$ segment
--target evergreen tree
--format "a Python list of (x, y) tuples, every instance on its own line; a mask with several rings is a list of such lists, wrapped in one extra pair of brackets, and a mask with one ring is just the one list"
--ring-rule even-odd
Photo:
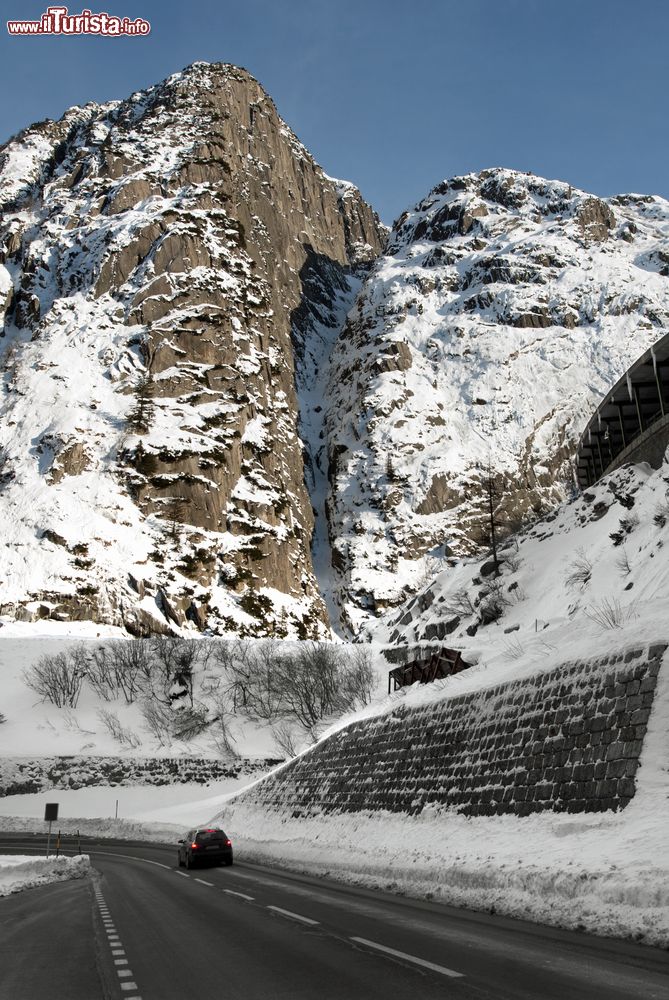
[(135, 389), (135, 399), (134, 404), (127, 416), (127, 422), (130, 428), (137, 433), (147, 433), (154, 419), (155, 406), (151, 392), (152, 381), (148, 371), (139, 381)]

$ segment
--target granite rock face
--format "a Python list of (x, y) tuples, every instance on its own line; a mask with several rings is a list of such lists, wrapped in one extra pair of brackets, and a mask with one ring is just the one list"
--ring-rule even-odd
[(642, 352), (669, 330), (669, 285), (659, 250), (669, 242), (669, 203), (658, 197), (631, 195), (600, 199), (561, 182), (500, 168), (445, 180), (395, 222), (386, 249), (371, 270), (332, 354), (326, 423), (331, 487), (329, 498), (330, 528), (342, 619), (355, 631), (408, 600), (454, 558), (476, 554), (488, 546), (488, 479), (492, 476), (499, 535), (555, 507), (573, 490), (572, 458), (580, 433), (604, 393)]
[[(4, 379), (1, 440), (4, 476), (0, 488), (0, 515), (11, 526), (6, 536), (7, 568), (0, 582), (0, 613), (24, 617), (83, 618), (124, 626), (137, 634), (183, 625), (223, 632), (308, 636), (328, 634), (328, 616), (312, 566), (313, 511), (306, 483), (298, 383), (320, 301), (352, 298), (357, 272), (378, 256), (385, 232), (354, 186), (328, 178), (278, 115), (272, 100), (246, 71), (228, 65), (199, 63), (122, 102), (71, 109), (59, 122), (44, 122), (26, 129), (0, 150), (2, 212), (0, 294), (6, 308), (0, 350)], [(63, 537), (64, 545), (48, 544), (48, 531)]]

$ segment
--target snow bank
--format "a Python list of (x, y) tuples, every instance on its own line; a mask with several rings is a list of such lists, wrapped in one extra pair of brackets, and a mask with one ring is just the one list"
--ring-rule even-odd
[(67, 880), (85, 877), (90, 870), (90, 859), (86, 854), (75, 857), (40, 857), (16, 855), (12, 856), (0, 854), (0, 896), (8, 895), (29, 888)]
[[(291, 819), (238, 803), (216, 816), (235, 843), (238, 856), (353, 883), (476, 910), (488, 911), (606, 936), (627, 937), (664, 947), (669, 946), (669, 875), (661, 846), (668, 816), (655, 821), (627, 824), (625, 814), (571, 818), (543, 814), (525, 818), (509, 817), (468, 819), (443, 810), (426, 810), (418, 818), (386, 813)], [(634, 854), (645, 834), (648, 848), (636, 859)]]
[[(82, 837), (94, 837), (106, 839), (138, 840), (159, 843), (176, 843), (177, 838), (182, 837), (187, 824), (180, 825), (102, 818), (72, 817), (63, 826), (62, 831), (63, 837), (71, 838), (78, 831)], [(45, 823), (33, 817), (19, 816), (0, 816), (0, 832), (27, 832), (45, 834)]]

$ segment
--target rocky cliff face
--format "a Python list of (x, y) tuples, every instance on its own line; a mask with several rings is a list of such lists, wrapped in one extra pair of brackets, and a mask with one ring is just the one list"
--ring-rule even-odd
[(0, 150), (1, 237), (0, 302), (5, 311), (0, 353), (4, 382), (0, 418), (1, 613), (28, 620), (41, 617), (88, 619), (125, 626), (136, 634), (191, 623), (195, 628), (258, 634), (314, 636), (327, 633), (328, 615), (312, 566), (313, 509), (305, 483), (310, 408), (301, 411), (295, 387), (305, 383), (323, 351), (320, 331), (334, 328), (357, 286), (354, 271), (377, 257), (385, 231), (354, 187), (328, 178), (290, 131), (259, 84), (243, 70), (200, 63), (121, 103), (72, 109), (59, 121), (33, 125)]
[(562, 183), (498, 168), (445, 181), (395, 223), (386, 251), (369, 274), (332, 357), (327, 413), (330, 529), (343, 621), (354, 628), (400, 603), (423, 586), (454, 556), (467, 555), (487, 544), (487, 480), (491, 478), (499, 530), (556, 505), (572, 485), (571, 457), (577, 438), (594, 405), (639, 354), (669, 329), (669, 203), (657, 197), (631, 195), (601, 200)]

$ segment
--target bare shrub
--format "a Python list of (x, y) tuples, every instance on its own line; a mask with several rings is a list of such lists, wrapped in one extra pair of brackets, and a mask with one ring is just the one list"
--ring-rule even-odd
[(111, 676), (111, 683), (116, 696), (123, 695), (126, 703), (131, 704), (145, 691), (150, 690), (153, 667), (150, 646), (148, 640), (114, 640), (99, 648), (93, 656), (93, 673), (97, 672), (104, 677)]
[(292, 648), (281, 642), (271, 640), (255, 643), (239, 641), (212, 644), (212, 654), (223, 673), (221, 687), (212, 682), (208, 689), (216, 703), (219, 716), (231, 707), (233, 712), (242, 711), (253, 717), (277, 723), (292, 720), (304, 730), (311, 730), (316, 723), (337, 711), (342, 712), (370, 702), (375, 682), (369, 649), (361, 645), (349, 649), (327, 643), (303, 642)]
[(345, 661), (341, 686), (341, 695), (345, 702), (345, 711), (366, 705), (371, 702), (376, 679), (372, 664), (372, 655), (370, 649), (363, 645), (356, 645), (352, 649)]
[(250, 713), (258, 718), (270, 721), (282, 715), (285, 710), (284, 690), (286, 685), (286, 672), (283, 665), (287, 654), (280, 654), (278, 642), (270, 640), (258, 644), (248, 651), (246, 660), (243, 666), (246, 688), (247, 708)]
[(620, 545), (628, 535), (632, 533), (639, 523), (639, 518), (637, 514), (630, 513), (619, 519), (619, 527), (617, 531), (613, 532), (609, 535), (615, 546)]
[(118, 694), (117, 686), (112, 661), (105, 646), (101, 645), (89, 652), (88, 661), (87, 680), (97, 695), (105, 701), (114, 700)]
[(514, 661), (522, 658), (525, 652), (525, 648), (518, 638), (505, 641), (504, 646), (507, 658)]
[(225, 640), (213, 644), (211, 654), (217, 664), (221, 667), (224, 678), (225, 690), (231, 702), (234, 711), (247, 708), (249, 704), (251, 677), (251, 669), (249, 663), (249, 644), (241, 640), (229, 641)]
[(568, 589), (584, 589), (591, 580), (593, 565), (583, 549), (578, 549), (570, 569), (570, 571), (565, 580), (565, 583)]
[(65, 652), (55, 654), (44, 655), (24, 672), (23, 678), (28, 687), (40, 695), (43, 700), (48, 700), (57, 707), (66, 707), (75, 708), (79, 699), (86, 671)]
[(154, 694), (165, 702), (172, 701), (170, 695), (175, 684), (183, 687), (192, 708), (193, 706), (193, 676), (196, 665), (206, 666), (210, 654), (208, 644), (196, 639), (184, 639), (174, 636), (154, 636), (149, 642), (151, 654), (161, 682), (158, 690), (154, 684)]
[(503, 616), (506, 609), (510, 603), (509, 599), (504, 591), (502, 581), (498, 578), (492, 578), (488, 582), (480, 595), (481, 600), (478, 611), (481, 622), (484, 625), (490, 624), (499, 621)]
[(211, 720), (210, 731), (214, 747), (221, 758), (228, 760), (239, 758), (239, 753), (235, 746), (236, 741), (231, 730), (229, 713), (223, 707), (219, 705), (219, 710), (217, 715)]
[(158, 742), (162, 746), (170, 746), (172, 741), (172, 730), (173, 714), (170, 708), (153, 697), (149, 696), (142, 701), (141, 712), (145, 722), (145, 728)]
[(123, 726), (118, 717), (114, 712), (100, 708), (96, 714), (109, 733), (115, 741), (122, 745), (135, 748), (141, 745), (141, 739), (131, 730)]
[(192, 707), (188, 706), (175, 713), (173, 717), (172, 730), (172, 734), (174, 738), (184, 741), (189, 741), (202, 734), (209, 727), (208, 711), (207, 707), (203, 705), (198, 705)]
[(275, 745), (280, 753), (289, 758), (295, 757), (297, 753), (297, 737), (294, 726), (285, 719), (276, 724), (272, 730)]
[(342, 654), (339, 648), (323, 643), (310, 642), (302, 644), (296, 654), (284, 657), (281, 663), (281, 685), (283, 689), (285, 706), (289, 714), (295, 718), (305, 730), (309, 730), (319, 721), (334, 711), (336, 707), (340, 707), (340, 683), (342, 672)]
[(476, 609), (467, 589), (463, 587), (447, 597), (445, 602), (444, 609), (447, 614), (452, 616), (463, 617), (471, 616), (476, 614)]
[(604, 599), (603, 601), (590, 607), (584, 611), (585, 615), (602, 629), (608, 630), (622, 627), (627, 622), (637, 617), (635, 605), (624, 606), (617, 600)]

